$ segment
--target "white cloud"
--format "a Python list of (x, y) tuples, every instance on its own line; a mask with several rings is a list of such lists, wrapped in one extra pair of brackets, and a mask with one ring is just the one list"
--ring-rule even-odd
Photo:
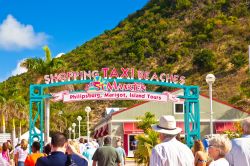
[(66, 53), (61, 53), (57, 54), (55, 58), (58, 58), (65, 54)]
[(21, 63), (25, 61), (27, 59), (23, 59), (19, 61), (16, 67), (12, 72), (11, 75), (13, 76), (18, 75), (24, 73), (28, 71), (27, 68), (21, 66)]
[(6, 19), (0, 25), (0, 49), (11, 50), (22, 49), (26, 48), (29, 49), (45, 44), (47, 39), (48, 39), (48, 35), (42, 32), (38, 33), (35, 32), (32, 25), (26, 25), (22, 24), (15, 19), (12, 15), (8, 15)]

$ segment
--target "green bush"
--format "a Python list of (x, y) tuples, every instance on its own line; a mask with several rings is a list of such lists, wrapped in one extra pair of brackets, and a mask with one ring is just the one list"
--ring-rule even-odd
[(239, 53), (235, 54), (231, 59), (231, 63), (234, 64), (235, 67), (238, 68), (242, 67), (243, 65), (247, 63), (247, 59), (246, 56), (243, 55), (245, 54)]
[(145, 134), (141, 134), (136, 136), (136, 140), (138, 141), (138, 146), (136, 150), (134, 152), (135, 162), (139, 165), (149, 165), (150, 158), (153, 147), (159, 143), (160, 143), (159, 135), (160, 134), (152, 130), (151, 125), (157, 123), (157, 119), (156, 119), (155, 115), (149, 112), (146, 112), (144, 116), (141, 117), (137, 117), (137, 120), (141, 120), (138, 123), (138, 128), (143, 130)]
[(241, 123), (239, 122), (234, 122), (234, 127), (236, 130), (237, 131), (230, 130), (230, 129), (223, 132), (225, 134), (227, 134), (228, 138), (231, 139), (237, 138), (241, 137), (243, 133), (243, 128), (242, 130)]
[(193, 34), (191, 35), (196, 35), (204, 32), (204, 20), (200, 19), (196, 19), (194, 20), (193, 20), (191, 24), (188, 26), (188, 30)]
[(241, 92), (249, 98), (250, 96), (250, 79), (249, 77), (246, 81), (242, 82), (240, 86), (241, 90)]
[(237, 17), (244, 17), (249, 15), (249, 11), (248, 6), (245, 5), (245, 4), (241, 4), (237, 6), (233, 8), (232, 9), (232, 14)]
[(191, 2), (188, 0), (176, 0), (176, 9), (185, 9), (191, 6)]
[(231, 97), (229, 101), (231, 104), (235, 104), (237, 101), (241, 100), (241, 97), (242, 96), (239, 95)]
[(210, 71), (214, 69), (215, 67), (215, 57), (214, 53), (210, 50), (206, 49), (204, 49), (202, 50), (195, 55), (193, 59), (193, 63), (194, 67), (198, 68), (197, 69), (205, 72), (206, 71)]
[(181, 56), (179, 52), (174, 52), (176, 53), (173, 53), (166, 57), (166, 60), (168, 64), (171, 64), (176, 62), (180, 60), (181, 58)]
[(198, 43), (200, 43), (204, 42), (209, 41), (211, 37), (207, 36), (209, 35), (203, 34), (199, 34), (195, 36), (191, 39), (194, 41)]

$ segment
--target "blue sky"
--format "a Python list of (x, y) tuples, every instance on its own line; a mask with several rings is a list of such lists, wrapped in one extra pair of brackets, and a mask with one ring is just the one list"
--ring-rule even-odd
[(70, 1), (66, 0), (4, 0), (0, 0), (0, 81), (6, 80), (9, 76), (14, 75), (24, 70), (17, 66), (23, 59), (31, 57), (44, 57), (42, 46), (46, 44), (50, 47), (53, 57), (61, 53), (66, 53), (78, 46), (107, 30), (114, 28), (118, 23), (129, 15), (142, 8), (149, 0), (109, 0), (105, 1), (101, 0), (74, 0)]

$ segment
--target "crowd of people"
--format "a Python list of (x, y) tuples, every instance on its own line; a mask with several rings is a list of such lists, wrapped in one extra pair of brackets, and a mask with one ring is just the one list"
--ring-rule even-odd
[(34, 141), (31, 148), (32, 152), (33, 153), (29, 154), (28, 141), (23, 138), (20, 143), (14, 148), (13, 148), (10, 141), (3, 143), (1, 151), (0, 160), (0, 166), (91, 166), (95, 166), (120, 165), (125, 166), (125, 152), (122, 146), (120, 141), (117, 141), (117, 147), (115, 148), (111, 146), (111, 137), (105, 137), (104, 141), (104, 145), (100, 147), (100, 146), (95, 139), (88, 141), (86, 139), (80, 138), (79, 141), (75, 140), (67, 140), (67, 137), (62, 133), (56, 133), (52, 135), (51, 142), (43, 147), (43, 152), (40, 152), (40, 142)]
[(201, 140), (196, 140), (192, 149), (189, 148), (184, 144), (176, 139), (176, 136), (181, 132), (181, 128), (176, 127), (176, 122), (174, 116), (162, 116), (160, 119), (159, 124), (151, 127), (156, 131), (160, 133), (160, 138), (162, 142), (154, 147), (151, 154), (150, 159), (150, 166), (250, 166), (250, 117), (244, 119), (242, 123), (243, 135), (241, 138), (236, 138), (231, 141), (226, 135), (213, 135), (208, 138), (208, 146), (207, 151)]
[[(28, 156), (28, 141), (24, 139), (14, 148), (12, 145), (10, 140), (7, 140), (9, 141), (3, 143), (1, 148), (0, 163), (1, 166), (18, 165), (23, 166), (27, 156)], [(40, 149), (40, 146), (39, 147)]]
[[(159, 124), (151, 126), (154, 130), (160, 133), (160, 138), (162, 142), (153, 148), (150, 158), (150, 166), (250, 166), (250, 117), (244, 119), (242, 124), (243, 130), (243, 137), (231, 140), (225, 135), (214, 135), (208, 138), (208, 144), (204, 146), (204, 143), (200, 140), (195, 140), (192, 150), (176, 138), (182, 129), (177, 127), (175, 119), (173, 116), (168, 115), (160, 117)], [(124, 166), (126, 163), (126, 155), (122, 145), (121, 139), (116, 140), (116, 147), (112, 147), (111, 142), (111, 137), (108, 136), (104, 138), (104, 145), (100, 146), (95, 140), (88, 141), (80, 137), (79, 141), (75, 140), (68, 140), (66, 136), (62, 133), (56, 133), (52, 135), (51, 143), (44, 146), (43, 148), (43, 152), (40, 152), (41, 147), (39, 142), (33, 142), (31, 149), (33, 153), (29, 154), (28, 141), (24, 139), (15, 147), (11, 146), (11, 141), (8, 141), (2, 144), (0, 156), (0, 166), (98, 166)]]

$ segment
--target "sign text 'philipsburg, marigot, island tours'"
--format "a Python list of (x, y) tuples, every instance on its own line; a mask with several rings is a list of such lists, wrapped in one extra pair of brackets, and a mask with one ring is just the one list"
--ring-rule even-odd
[[(159, 81), (163, 82), (183, 85), (185, 82), (185, 77), (173, 74), (169, 74), (165, 73), (158, 74), (155, 72), (151, 72), (139, 70), (135, 70), (134, 68), (120, 68), (119, 70), (115, 68), (102, 68), (100, 72), (98, 70), (88, 71), (75, 71), (59, 73), (51, 74), (43, 76), (46, 84), (61, 82), (81, 80), (91, 80), (93, 81), (85, 85), (84, 91), (78, 92), (80, 91), (75, 92), (63, 91), (56, 93), (52, 93), (53, 101), (59, 101), (68, 102), (88, 100), (136, 100), (159, 101), (170, 101), (175, 102), (179, 101), (179, 98), (169, 92), (156, 93), (154, 92), (146, 92), (146, 85), (145, 85), (137, 80)], [(131, 80), (135, 79), (135, 82), (131, 83), (120, 83), (118, 80), (120, 79), (129, 79)], [(106, 79), (113, 79), (113, 82), (110, 82)]]

